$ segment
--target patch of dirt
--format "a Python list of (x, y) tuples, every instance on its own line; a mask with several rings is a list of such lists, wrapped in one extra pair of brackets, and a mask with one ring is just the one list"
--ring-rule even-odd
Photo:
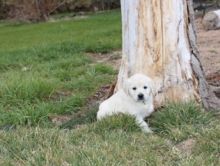
[(51, 121), (51, 122), (57, 126), (60, 126), (72, 119), (72, 116), (68, 115), (51, 115), (48, 117)]
[(197, 18), (196, 22), (198, 39), (198, 45), (200, 53), (200, 59), (205, 72), (206, 77), (209, 83), (212, 84), (219, 86), (220, 86), (220, 30), (214, 30), (206, 31), (203, 27), (201, 18)]
[(203, 26), (202, 23), (202, 19), (201, 17), (196, 19), (197, 33), (198, 40), (197, 42), (200, 53), (200, 58), (205, 74), (207, 81), (211, 87), (217, 98), (220, 98), (220, 30), (212, 30), (206, 31)]
[(193, 147), (195, 146), (196, 142), (195, 140), (191, 138), (192, 139), (188, 139), (176, 145), (176, 148), (183, 153), (187, 155), (191, 155)]
[(87, 99), (87, 103), (88, 103), (87, 105), (91, 107), (96, 106), (98, 104), (100, 104), (100, 102), (110, 97), (113, 93), (115, 87), (115, 83), (112, 83), (114, 84), (102, 86), (97, 92), (96, 90), (96, 93)]
[(122, 55), (121, 51), (114, 51), (114, 52), (102, 54), (103, 53), (87, 53), (87, 56), (91, 57), (91, 59), (93, 59), (95, 63), (104, 63), (111, 66), (116, 70), (119, 70), (120, 65), (121, 61), (121, 53)]

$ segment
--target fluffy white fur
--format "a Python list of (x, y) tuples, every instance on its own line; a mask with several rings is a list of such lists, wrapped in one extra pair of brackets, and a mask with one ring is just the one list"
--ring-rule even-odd
[(108, 99), (104, 101), (100, 104), (98, 113), (97, 114), (97, 119), (100, 120), (105, 117), (120, 113), (122, 113), (134, 116), (136, 120), (136, 123), (139, 125), (143, 132), (147, 133), (151, 132), (151, 130), (148, 126), (148, 124), (144, 121), (145, 117), (148, 117), (154, 110), (153, 103), (152, 84), (152, 80), (148, 77), (142, 74), (135, 74), (126, 80), (124, 88), (115, 93), (115, 94)]

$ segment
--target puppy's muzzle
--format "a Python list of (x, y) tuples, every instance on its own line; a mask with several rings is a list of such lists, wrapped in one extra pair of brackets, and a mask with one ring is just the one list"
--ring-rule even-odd
[(144, 100), (144, 94), (140, 93), (138, 95), (138, 100)]

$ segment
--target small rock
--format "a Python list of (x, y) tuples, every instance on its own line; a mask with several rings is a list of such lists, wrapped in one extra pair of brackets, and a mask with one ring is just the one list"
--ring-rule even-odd
[(220, 27), (220, 10), (216, 10), (218, 11), (212, 11), (207, 13), (204, 17), (202, 22), (205, 29), (206, 30), (212, 30), (219, 29)]

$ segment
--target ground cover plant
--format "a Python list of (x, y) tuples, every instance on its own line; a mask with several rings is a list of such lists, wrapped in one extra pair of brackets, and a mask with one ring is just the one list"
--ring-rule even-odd
[[(97, 123), (95, 118), (97, 107), (92, 105), (88, 105), (88, 101), (101, 87), (113, 82), (118, 72), (111, 66), (105, 63), (95, 61), (90, 53), (106, 56), (113, 51), (121, 49), (120, 11), (113, 11), (104, 13), (86, 16), (80, 19), (60, 20), (53, 22), (34, 24), (13, 24), (5, 22), (0, 24), (0, 145), (0, 165), (108, 165), (220, 165), (220, 128), (219, 117), (212, 113), (205, 112), (194, 103), (176, 104), (169, 104), (154, 114), (147, 120), (155, 133), (147, 135), (141, 132), (132, 117), (122, 115), (110, 117)], [(73, 117), (72, 119), (60, 126), (53, 123), (49, 117), (57, 115)]]

